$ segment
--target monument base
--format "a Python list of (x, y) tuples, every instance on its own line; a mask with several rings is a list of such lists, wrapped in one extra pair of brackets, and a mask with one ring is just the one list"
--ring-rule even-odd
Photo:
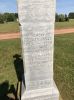
[(55, 84), (54, 83), (53, 87), (41, 89), (33, 90), (29, 91), (25, 91), (22, 96), (21, 100), (59, 100), (59, 93), (57, 88)]

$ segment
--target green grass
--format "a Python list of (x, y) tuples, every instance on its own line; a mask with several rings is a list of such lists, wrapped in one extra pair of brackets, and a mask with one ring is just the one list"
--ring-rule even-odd
[[(60, 35), (56, 35), (55, 38), (55, 51), (54, 55), (55, 53), (54, 66), (54, 78), (56, 82), (58, 88), (60, 92), (61, 96), (63, 99), (64, 100), (74, 100), (74, 33), (70, 34)], [(17, 77), (13, 62), (14, 62), (14, 60), (13, 55), (17, 54), (21, 54), (21, 43), (19, 39), (14, 39), (12, 40), (6, 40), (0, 41), (0, 83), (2, 83), (6, 81), (6, 80), (9, 81), (9, 86), (13, 84), (16, 88), (17, 78)]]
[(59, 89), (61, 95), (63, 99), (64, 100), (74, 100), (74, 33), (70, 34), (60, 35), (55, 36), (55, 61), (54, 65), (55, 65), (54, 69), (55, 75), (54, 73), (55, 80)]
[(18, 22), (7, 22), (9, 23), (0, 24), (0, 33), (8, 33), (19, 32), (19, 26)]
[(20, 46), (21, 43), (19, 39), (15, 39), (13, 40), (6, 40), (0, 41), (0, 83), (5, 82), (3, 81), (8, 80), (10, 84), (16, 84), (17, 79), (15, 70), (14, 65), (13, 61), (14, 63), (14, 58), (12, 57), (16, 54), (21, 54), (21, 44)]
[(56, 22), (55, 27), (56, 29), (60, 29), (69, 28), (74, 28), (74, 19), (70, 19), (69, 22)]
[(15, 39), (11, 40), (6, 40), (0, 41), (0, 100), (11, 100), (9, 99), (16, 97), (12, 94), (15, 94), (15, 92), (17, 85), (18, 81), (16, 71), (15, 72), (14, 60), (13, 56), (16, 54), (19, 54), (20, 56), (21, 52), (21, 43), (20, 39)]

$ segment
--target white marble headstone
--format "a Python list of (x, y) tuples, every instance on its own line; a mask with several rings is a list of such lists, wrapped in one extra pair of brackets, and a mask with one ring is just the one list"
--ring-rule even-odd
[[(24, 65), (25, 75), (25, 79), (26, 89), (24, 89), (24, 94), (23, 92), (22, 100), (49, 100), (53, 97), (51, 96), (50, 98), (50, 94), (54, 94), (54, 92), (56, 90), (56, 92), (55, 93), (58, 94), (57, 88), (54, 86), (53, 77), (53, 59), (54, 41), (54, 31), (55, 13), (55, 0), (18, 0), (18, 7), (19, 21), (21, 25), (21, 35), (22, 44), (23, 56)], [(42, 93), (39, 98), (39, 96), (35, 96), (35, 94), (40, 93), (38, 92)], [(51, 91), (52, 93), (44, 93), (45, 91)], [(55, 89), (54, 91), (51, 88), (51, 87)], [(47, 95), (43, 96), (43, 93), (45, 94)], [(57, 99), (51, 99), (54, 100), (59, 100)], [(30, 97), (33, 95), (35, 97)], [(46, 97), (47, 99), (44, 98)], [(49, 99), (48, 97), (49, 95)]]

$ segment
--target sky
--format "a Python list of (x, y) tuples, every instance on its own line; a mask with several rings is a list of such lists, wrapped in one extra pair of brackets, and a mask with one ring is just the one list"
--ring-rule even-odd
[(57, 1), (56, 6), (56, 12), (60, 13), (67, 14), (70, 12), (74, 12), (74, 0), (55, 0)]
[[(70, 12), (74, 12), (74, 0), (56, 0), (56, 12), (60, 14), (60, 13), (67, 14)], [(0, 13), (9, 12), (17, 12), (17, 4), (16, 0), (0, 0)]]
[(17, 5), (15, 4), (17, 4), (16, 0), (0, 0), (0, 13), (9, 12), (17, 12)]

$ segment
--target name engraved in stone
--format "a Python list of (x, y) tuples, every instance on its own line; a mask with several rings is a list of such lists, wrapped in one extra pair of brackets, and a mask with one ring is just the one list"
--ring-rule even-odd
[[(30, 54), (30, 52), (28, 55), (28, 53), (24, 55), (29, 57), (27, 58), (26, 59), (26, 63), (30, 64), (31, 67), (33, 63), (34, 67), (36, 63), (37, 64), (44, 63), (49, 63), (51, 61), (52, 63), (51, 59), (52, 61), (52, 52), (38, 52), (34, 53)], [(40, 59), (40, 57), (41, 57), (41, 58)], [(49, 65), (50, 65), (51, 64), (49, 64)]]
[(43, 51), (47, 50), (45, 51), (49, 50), (48, 51), (52, 49), (53, 48), (53, 44), (52, 46), (53, 43), (52, 41), (53, 37), (53, 34), (52, 36), (53, 32), (52, 29), (53, 27), (54, 29), (53, 24), (45, 23), (39, 23), (41, 24), (35, 23), (36, 24), (30, 23), (25, 23), (23, 27), (22, 25), (22, 30), (23, 30), (22, 34), (24, 46), (25, 52), (32, 52), (36, 51), (35, 52), (39, 51)]
[(40, 86), (37, 88), (41, 89), (39, 88), (47, 88), (51, 85), (50, 80), (46, 79), (48, 80), (44, 80), (34, 81), (32, 82), (31, 80), (29, 85), (28, 83), (28, 85), (30, 89), (34, 89), (38, 87), (36, 86)]
[[(49, 53), (48, 54), (43, 52), (43, 53), (41, 52), (40, 54), (34, 53), (33, 55), (32, 54), (29, 54), (29, 55), (25, 55), (25, 63), (26, 63), (27, 67), (28, 68), (29, 74), (30, 75), (28, 79), (29, 81), (33, 80), (32, 81), (36, 81), (36, 82), (40, 80), (45, 80), (45, 79), (49, 79), (51, 73), (51, 66), (52, 66), (52, 53), (50, 55), (48, 55)], [(51, 61), (51, 62), (50, 61)], [(49, 63), (50, 62), (50, 63)], [(49, 70), (48, 69), (49, 69)], [(33, 74), (33, 75), (32, 75)]]

